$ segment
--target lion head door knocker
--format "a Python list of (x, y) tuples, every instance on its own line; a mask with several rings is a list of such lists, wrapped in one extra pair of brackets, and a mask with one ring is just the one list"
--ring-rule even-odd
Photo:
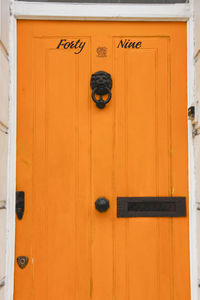
[[(102, 71), (95, 72), (97, 73), (92, 74), (91, 80), (92, 98), (98, 108), (103, 109), (107, 103), (111, 100), (112, 95), (111, 93), (112, 83), (112, 79), (110, 74), (106, 72)], [(106, 100), (102, 100), (104, 95), (108, 95)], [(100, 96), (98, 100), (96, 99), (96, 95), (98, 95)]]

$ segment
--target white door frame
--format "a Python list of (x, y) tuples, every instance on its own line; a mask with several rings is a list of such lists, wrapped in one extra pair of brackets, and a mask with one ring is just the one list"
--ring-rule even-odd
[[(15, 203), (16, 181), (16, 127), (17, 75), (17, 19), (57, 20), (79, 20), (134, 21), (178, 21), (187, 22), (187, 61), (188, 107), (194, 102), (194, 30), (193, 0), (190, 0), (190, 4), (85, 4), (71, 3), (17, 2), (11, 0), (10, 13), (10, 48), (9, 52), (10, 60), (10, 91), (9, 142), (8, 165), (7, 204), (7, 240), (6, 263), (6, 285), (5, 300), (13, 300), (14, 265), (15, 253)], [(191, 290), (191, 300), (198, 300), (198, 295), (197, 253), (196, 207), (195, 186), (194, 151), (191, 125), (188, 121), (189, 181), (189, 198), (190, 260)]]

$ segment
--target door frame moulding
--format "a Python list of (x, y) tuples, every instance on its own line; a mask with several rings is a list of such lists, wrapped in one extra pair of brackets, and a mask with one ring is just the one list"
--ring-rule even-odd
[[(108, 4), (96, 4), (64, 3), (32, 2), (19, 2), (11, 0), (10, 9), (10, 31), (9, 35), (10, 47), (9, 51), (10, 63), (10, 87), (9, 120), (9, 140), (8, 163), (7, 205), (7, 240), (6, 263), (6, 273), (5, 300), (13, 300), (14, 288), (15, 235), (15, 204), (16, 182), (16, 138), (17, 118), (16, 116), (17, 108), (17, 19), (47, 20), (83, 20), (116, 21), (178, 21), (187, 22), (187, 73), (188, 107), (194, 102), (194, 89), (195, 85), (194, 76), (194, 29), (193, 0), (190, 0), (190, 4)], [(188, 129), (189, 185), (189, 208), (190, 252), (190, 267), (191, 289), (191, 300), (198, 300), (198, 283), (197, 260), (197, 236), (196, 213), (195, 180), (194, 151), (192, 132), (192, 127), (189, 120), (188, 125)]]
[(38, 2), (20, 2), (14, 1), (13, 15), (18, 19), (62, 20), (85, 20), (126, 21), (187, 21), (191, 16), (191, 4), (123, 4), (111, 3), (113, 4), (104, 3), (98, 4), (100, 3), (60, 3)]

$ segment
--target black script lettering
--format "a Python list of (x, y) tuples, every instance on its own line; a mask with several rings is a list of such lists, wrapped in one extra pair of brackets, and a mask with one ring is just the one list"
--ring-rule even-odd
[(81, 52), (83, 49), (86, 43), (87, 42), (80, 42), (79, 47), (77, 47), (81, 50), (79, 52), (75, 52), (75, 54), (77, 54), (81, 53)]
[(58, 44), (57, 49), (59, 49), (61, 45), (63, 46), (65, 45), (61, 43), (67, 40), (65, 39), (61, 39), (60, 43)]
[(142, 42), (138, 42), (136, 45), (137, 50), (138, 49), (141, 48), (142, 44)]
[(64, 45), (64, 49), (68, 49), (70, 46), (70, 42), (66, 42)]
[(71, 41), (70, 48), (72, 48), (70, 49), (75, 48), (74, 41)]
[(68, 41), (65, 39), (61, 39), (57, 47), (57, 49), (63, 48), (64, 49), (77, 49), (77, 51), (73, 53), (77, 54), (81, 53), (81, 52), (84, 48), (86, 44), (86, 42), (82, 42), (79, 38), (77, 41)]
[[(120, 46), (120, 44), (123, 49), (125, 43), (124, 41), (124, 44), (122, 40), (121, 39), (117, 47), (118, 49)], [(125, 41), (126, 41), (126, 40), (125, 39)]]
[(127, 48), (128, 44), (129, 44), (130, 40), (127, 41), (127, 39), (124, 45), (124, 48)]
[(126, 39), (124, 40), (120, 40), (119, 45), (118, 43), (117, 48), (121, 47), (122, 48), (127, 48), (125, 49), (129, 48), (133, 48), (134, 50), (134, 48), (138, 49), (141, 48), (142, 44), (142, 43), (140, 40), (139, 42), (131, 41), (130, 39)]
[(75, 43), (75, 49), (79, 48), (78, 47), (79, 42), (80, 44), (80, 39), (76, 41), (78, 42)]

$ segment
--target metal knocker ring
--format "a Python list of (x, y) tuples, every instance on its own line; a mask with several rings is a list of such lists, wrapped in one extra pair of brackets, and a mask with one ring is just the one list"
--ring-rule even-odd
[[(106, 72), (102, 71), (95, 72), (97, 73), (92, 74), (91, 80), (92, 98), (98, 108), (103, 109), (107, 103), (111, 100), (112, 95), (111, 91), (112, 85), (112, 79), (110, 74)], [(107, 99), (105, 100), (103, 100), (103, 95), (108, 95)], [(99, 100), (97, 100), (95, 95), (100, 95)]]
[(94, 102), (95, 102), (97, 107), (101, 109), (104, 108), (107, 103), (111, 100), (112, 94), (109, 88), (107, 87), (104, 88), (107, 90), (108, 98), (105, 100), (103, 100), (102, 95), (100, 95), (100, 99), (98, 101), (95, 96), (96, 93), (99, 94), (97, 93), (98, 89), (97, 87), (93, 89), (92, 94), (92, 98)]

